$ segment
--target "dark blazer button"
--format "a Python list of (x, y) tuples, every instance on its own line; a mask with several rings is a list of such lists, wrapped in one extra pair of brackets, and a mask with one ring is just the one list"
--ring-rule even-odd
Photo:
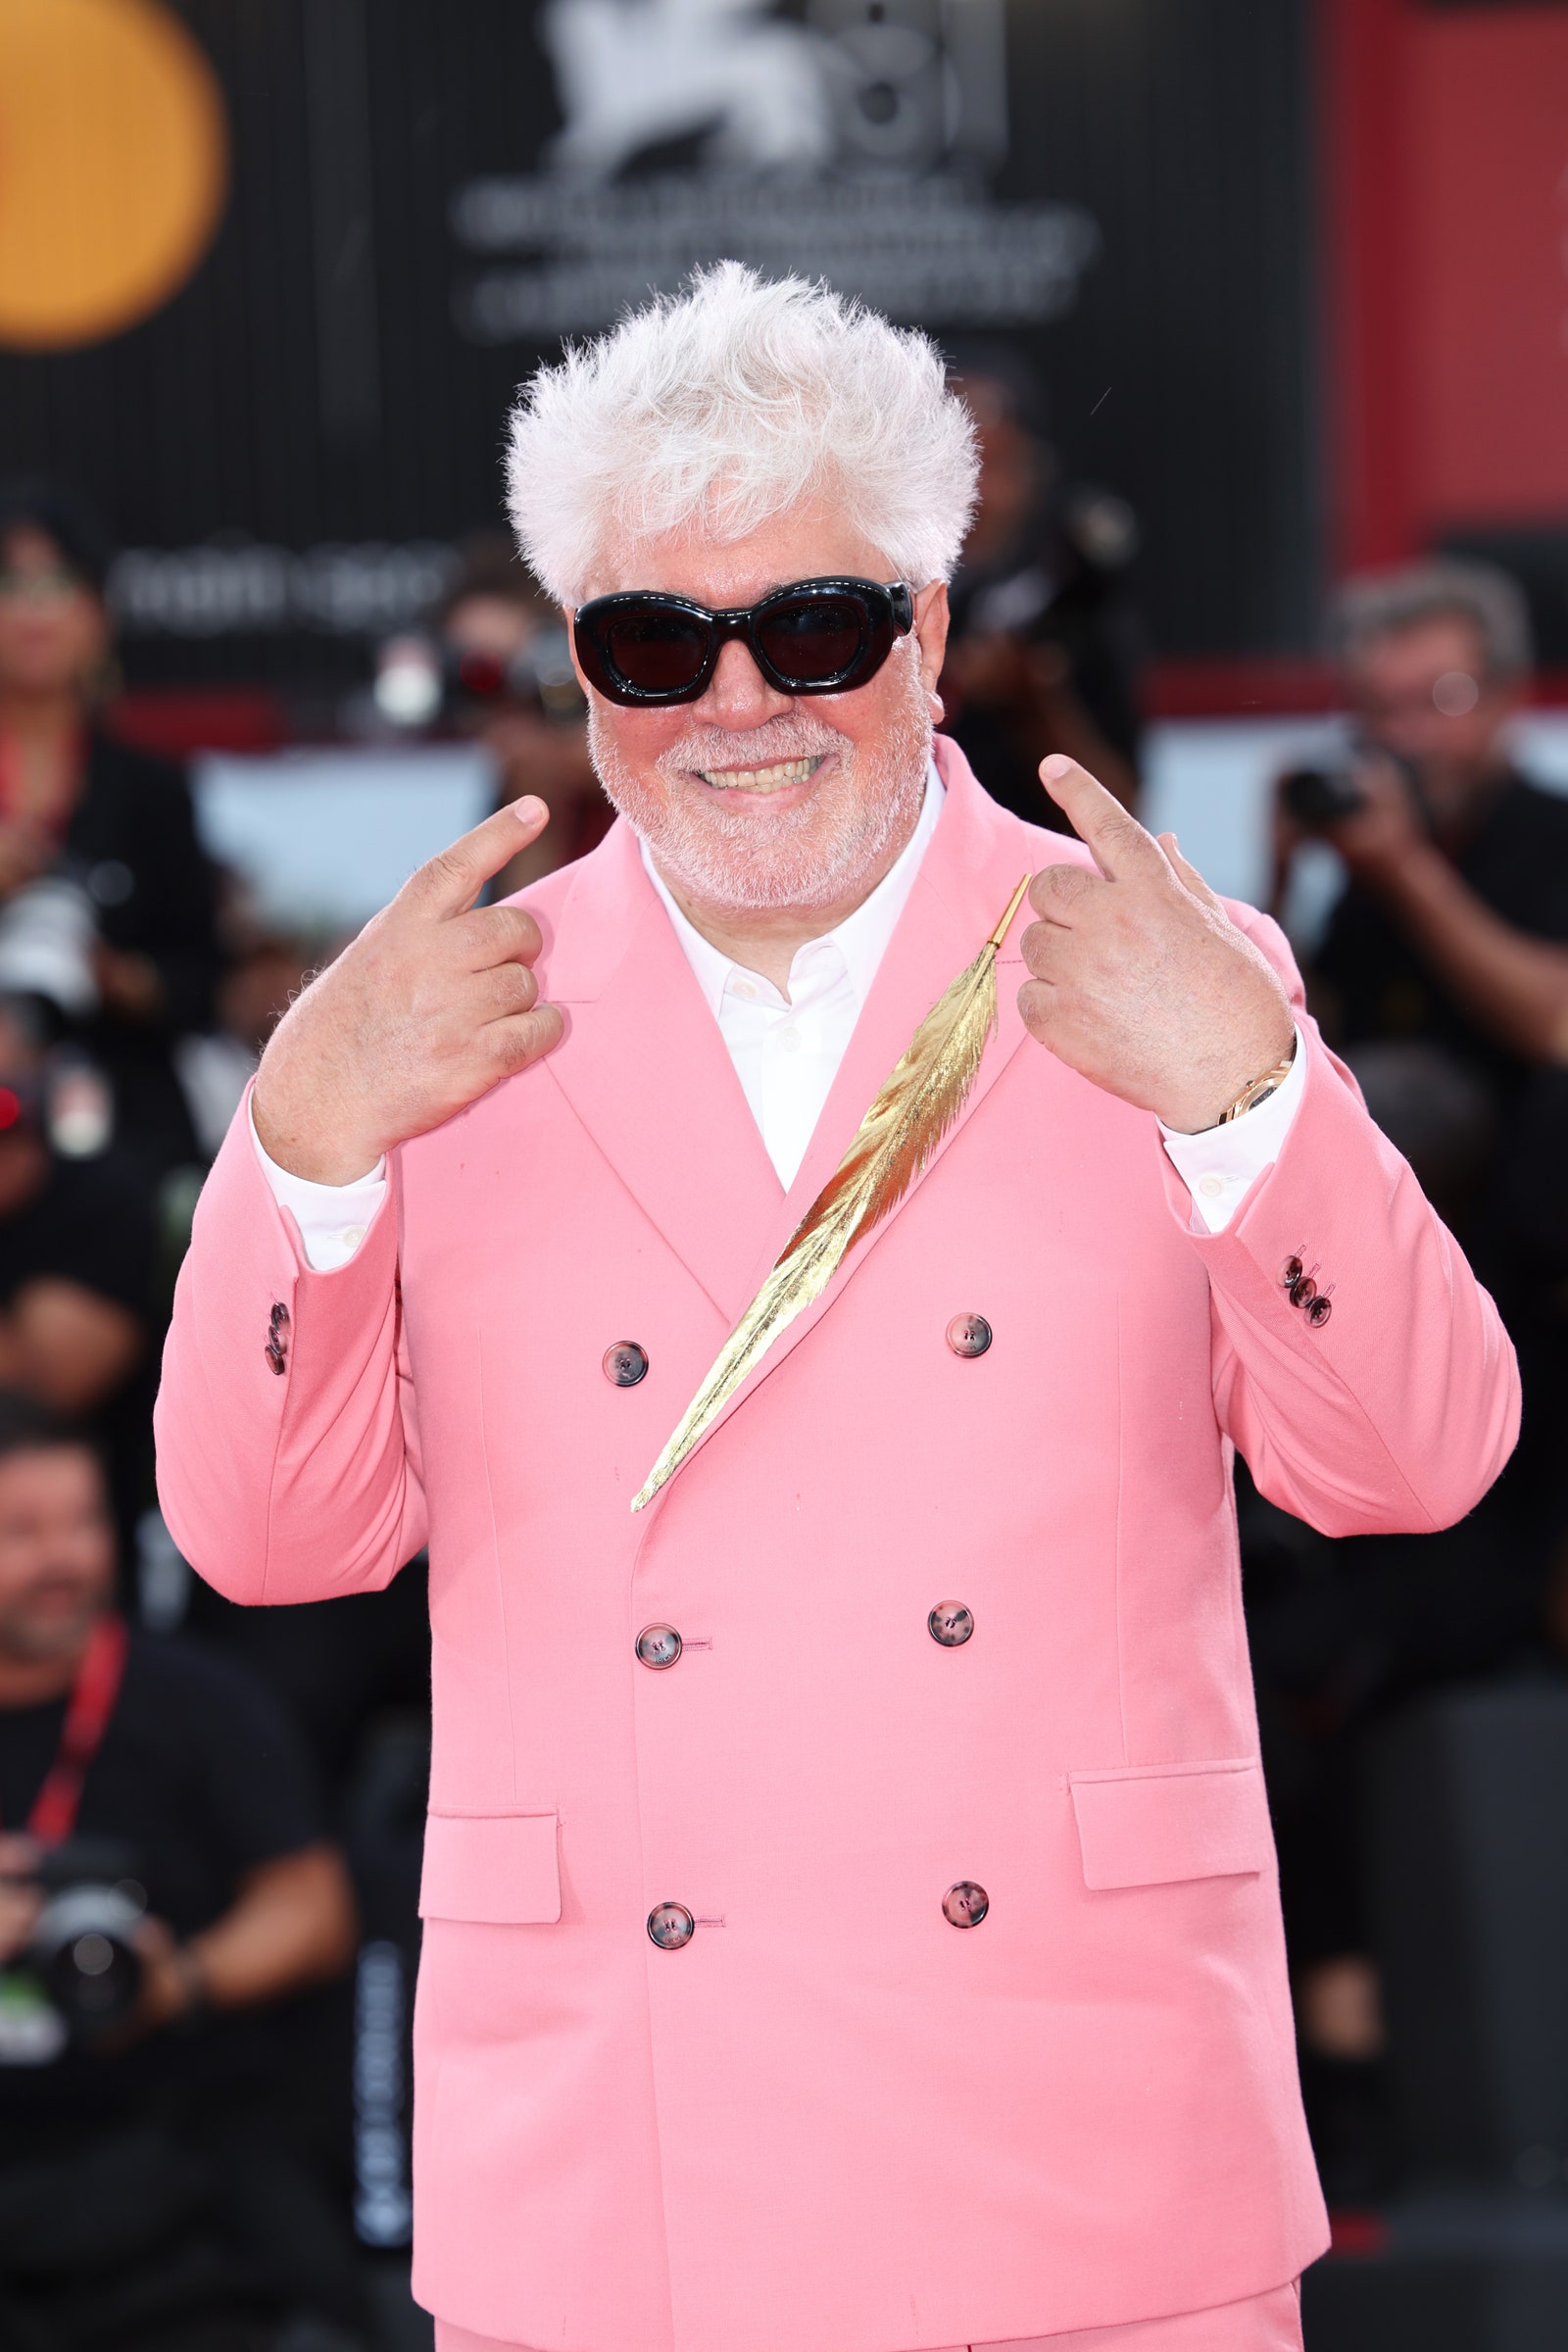
[(961, 1645), (970, 1639), (974, 1630), (974, 1618), (967, 1606), (955, 1600), (946, 1600), (935, 1605), (929, 1613), (927, 1622), (929, 1635), (939, 1645), (951, 1647)]
[(648, 1374), (649, 1358), (645, 1349), (637, 1343), (623, 1342), (612, 1346), (603, 1356), (603, 1369), (606, 1377), (615, 1386), (625, 1389), (636, 1385)]
[(1279, 1280), (1282, 1287), (1289, 1290), (1300, 1279), (1303, 1273), (1302, 1261), (1298, 1256), (1293, 1255), (1286, 1260), (1280, 1270)]
[(947, 1326), (946, 1342), (954, 1353), (962, 1358), (978, 1357), (989, 1348), (993, 1340), (992, 1327), (982, 1315), (967, 1312), (956, 1317)]
[(1316, 1284), (1310, 1276), (1302, 1274), (1291, 1284), (1289, 1295), (1292, 1305), (1298, 1308), (1310, 1308), (1317, 1297)]
[(1321, 1327), (1330, 1319), (1333, 1310), (1330, 1299), (1325, 1295), (1312, 1298), (1306, 1308), (1307, 1319), (1313, 1327)]
[(276, 1301), (271, 1307), (270, 1314), (270, 1327), (274, 1340), (283, 1332), (287, 1330), (290, 1324), (290, 1314), (287, 1305), (281, 1301)]
[(647, 1932), (651, 1940), (662, 1950), (676, 1950), (688, 1944), (695, 1932), (695, 1920), (690, 1911), (680, 1904), (666, 1902), (656, 1906), (648, 1915)]
[(942, 1907), (945, 1918), (955, 1927), (966, 1929), (978, 1926), (986, 1918), (989, 1908), (989, 1898), (984, 1888), (972, 1882), (959, 1882), (950, 1887), (943, 1899)]
[(265, 1348), (266, 1357), (274, 1375), (280, 1376), (285, 1372), (286, 1360), (285, 1352), (275, 1338), (269, 1341)]
[(682, 1652), (682, 1637), (674, 1627), (663, 1624), (652, 1624), (643, 1629), (635, 1642), (635, 1655), (644, 1666), (656, 1671), (667, 1669), (676, 1663)]

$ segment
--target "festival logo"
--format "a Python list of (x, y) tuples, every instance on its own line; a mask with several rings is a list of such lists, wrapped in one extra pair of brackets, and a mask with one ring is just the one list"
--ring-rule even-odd
[(1068, 310), (1100, 240), (1092, 219), (1070, 203), (997, 201), (987, 179), (1005, 155), (1007, 137), (1004, 0), (808, 0), (804, 17), (783, 15), (771, 0), (544, 0), (535, 27), (553, 74), (563, 123), (529, 173), (469, 181), (455, 192), (451, 220), (457, 240), (476, 261), (455, 288), (458, 327), (476, 343), (533, 342), (603, 325), (653, 290), (675, 287), (693, 268), (725, 256), (828, 281), (899, 318), (965, 328), (1038, 324)]

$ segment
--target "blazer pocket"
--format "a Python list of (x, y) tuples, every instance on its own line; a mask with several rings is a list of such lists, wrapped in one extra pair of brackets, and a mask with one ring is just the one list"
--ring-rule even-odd
[(1068, 1777), (1079, 1836), (1085, 1883), (1093, 1890), (1158, 1885), (1214, 1877), (1257, 1873), (1267, 1868), (1274, 1850), (1266, 1797), (1259, 1762), (1248, 1758), (1070, 1773)]
[(556, 1923), (561, 1917), (557, 1813), (466, 1813), (431, 1810), (427, 1820), (418, 1909), (421, 1918), (491, 1924)]

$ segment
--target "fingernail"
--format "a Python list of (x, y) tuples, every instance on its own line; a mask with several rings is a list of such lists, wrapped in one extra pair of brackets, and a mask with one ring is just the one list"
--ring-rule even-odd
[(548, 813), (545, 804), (535, 796), (525, 796), (512, 804), (514, 810), (519, 821), (525, 824), (531, 823), (537, 816)]
[(1042, 763), (1041, 770), (1042, 775), (1053, 780), (1058, 779), (1068, 773), (1072, 765), (1070, 759), (1062, 754), (1049, 756)]

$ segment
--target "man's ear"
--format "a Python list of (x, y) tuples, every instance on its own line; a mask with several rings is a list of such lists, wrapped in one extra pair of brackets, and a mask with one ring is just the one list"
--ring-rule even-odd
[(915, 594), (913, 631), (918, 645), (921, 682), (928, 695), (935, 696), (944, 664), (951, 616), (946, 582), (939, 579), (929, 583)]

